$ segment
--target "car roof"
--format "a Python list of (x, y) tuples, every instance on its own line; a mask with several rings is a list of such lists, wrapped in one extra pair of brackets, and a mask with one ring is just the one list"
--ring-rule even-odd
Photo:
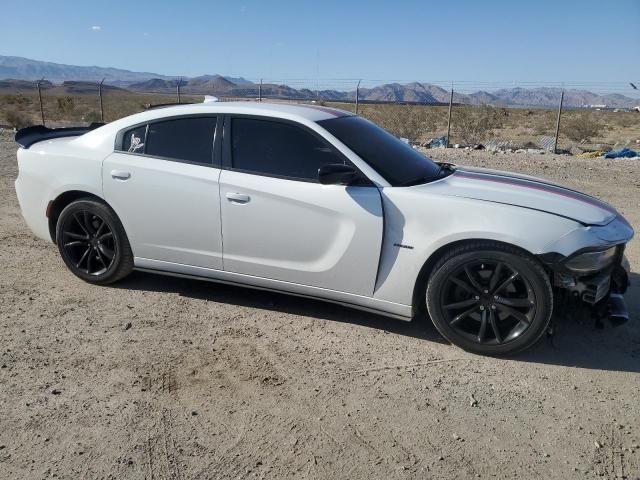
[(278, 103), (274, 102), (206, 102), (195, 104), (190, 104), (163, 106), (151, 109), (144, 113), (155, 113), (149, 117), (158, 118), (168, 116), (210, 113), (249, 114), (282, 118), (296, 118), (315, 122), (328, 119), (354, 115), (353, 113), (340, 109), (311, 104)]

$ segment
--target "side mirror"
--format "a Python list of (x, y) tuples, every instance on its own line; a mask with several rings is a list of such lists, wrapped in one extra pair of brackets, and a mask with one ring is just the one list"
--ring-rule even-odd
[(328, 164), (321, 167), (318, 171), (318, 179), (321, 184), (328, 185), (349, 185), (359, 178), (358, 172), (351, 166), (343, 164)]

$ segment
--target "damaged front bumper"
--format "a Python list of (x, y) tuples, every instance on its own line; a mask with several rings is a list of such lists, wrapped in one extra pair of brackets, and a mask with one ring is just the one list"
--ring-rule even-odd
[(556, 293), (557, 303), (565, 307), (570, 304), (588, 306), (598, 322), (608, 318), (614, 326), (624, 323), (629, 319), (627, 307), (623, 296), (629, 287), (630, 265), (624, 253), (625, 244), (610, 247), (613, 251), (605, 266), (594, 271), (577, 271), (571, 268), (571, 261), (581, 255), (605, 251), (601, 249), (583, 249), (568, 257), (560, 258), (556, 256), (552, 259), (547, 258), (546, 264), (553, 274), (553, 286)]

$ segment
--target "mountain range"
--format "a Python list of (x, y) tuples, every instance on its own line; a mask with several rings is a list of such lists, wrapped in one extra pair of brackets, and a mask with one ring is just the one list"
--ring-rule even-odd
[[(0, 90), (6, 90), (11, 82), (13, 89), (20, 89), (20, 82), (30, 83), (43, 78), (52, 84), (61, 82), (67, 91), (76, 92), (94, 89), (89, 82), (98, 82), (104, 78), (105, 85), (137, 92), (174, 93), (180, 80), (183, 94), (208, 94), (233, 97), (258, 97), (258, 85), (241, 77), (232, 77), (215, 74), (190, 78), (94, 66), (78, 66), (53, 63), (12, 56), (0, 56), (0, 79), (13, 79), (0, 82)], [(529, 88), (515, 87), (469, 93), (454, 93), (454, 102), (479, 105), (486, 104), (501, 106), (557, 106), (562, 89), (555, 87), (543, 87)], [(448, 103), (450, 92), (436, 85), (425, 83), (413, 82), (404, 84), (390, 83), (359, 90), (359, 100), (367, 102), (394, 102), (440, 104)], [(326, 90), (298, 89), (282, 84), (265, 83), (260, 88), (264, 98), (340, 101), (354, 101), (356, 91)], [(600, 94), (585, 90), (566, 89), (564, 102), (567, 107), (578, 107), (588, 105), (605, 105), (612, 107), (632, 108), (639, 104), (640, 100), (619, 94)]]

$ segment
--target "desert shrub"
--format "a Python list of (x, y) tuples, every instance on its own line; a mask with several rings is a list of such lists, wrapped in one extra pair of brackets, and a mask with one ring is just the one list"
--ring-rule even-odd
[(14, 110), (10, 110), (6, 112), (5, 116), (8, 123), (11, 126), (18, 129), (26, 127), (31, 125), (32, 123), (28, 115), (23, 112)]
[(31, 104), (31, 99), (27, 97), (20, 93), (14, 95), (8, 95), (4, 96), (4, 100), (6, 104), (12, 105), (25, 106)]
[(578, 115), (561, 122), (561, 132), (570, 139), (577, 142), (584, 141), (589, 141), (593, 137), (601, 133), (603, 125), (595, 121), (587, 115)]
[(479, 143), (485, 140), (487, 136), (491, 135), (494, 130), (502, 127), (504, 123), (504, 116), (500, 110), (489, 106), (482, 106), (480, 107), (462, 107), (454, 108), (452, 115), (452, 128), (460, 139), (465, 143)]
[(440, 119), (438, 113), (433, 108), (424, 106), (412, 105), (380, 105), (372, 106), (368, 105), (362, 107), (361, 115), (379, 125), (393, 134), (398, 137), (409, 139), (412, 142), (417, 142), (427, 132), (435, 130)]
[(96, 122), (101, 122), (101, 117), (99, 112), (95, 110), (90, 110), (84, 115), (83, 115), (82, 119), (83, 121), (91, 123)]
[(68, 97), (61, 97), (57, 98), (57, 108), (60, 114), (68, 114), (73, 111), (75, 107), (75, 103), (72, 97), (66, 96)]

